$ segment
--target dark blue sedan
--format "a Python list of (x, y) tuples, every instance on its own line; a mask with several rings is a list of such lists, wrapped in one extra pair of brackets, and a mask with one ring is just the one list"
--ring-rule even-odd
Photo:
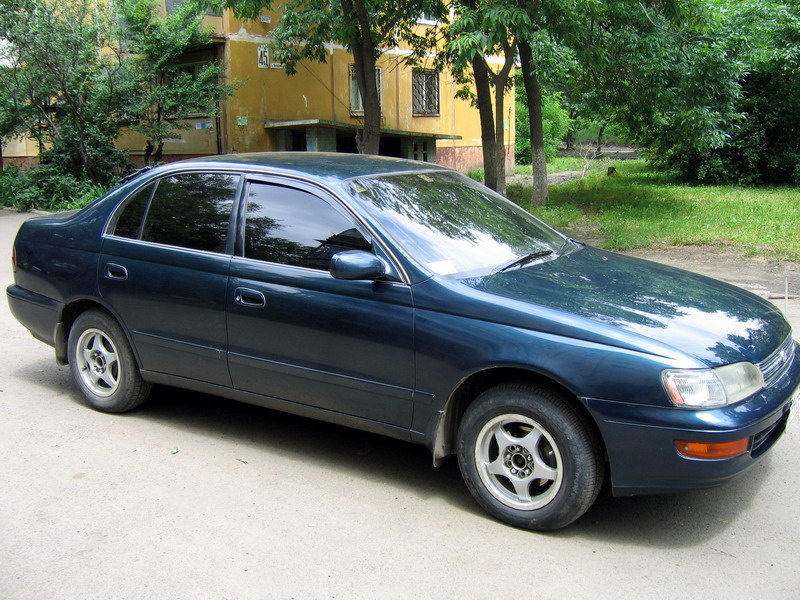
[(512, 525), (539, 530), (561, 528), (581, 516), (592, 504), (606, 478), (617, 496), (718, 485), (751, 466), (780, 439), (799, 404), (800, 364), (789, 324), (772, 304), (738, 288), (691, 273), (595, 249), (563, 236), (515, 205), (460, 174), (430, 164), (356, 155), (292, 153), (237, 155), (173, 163), (142, 174), (81, 211), (31, 219), (22, 226), (15, 241), (15, 283), (6, 291), (13, 314), (38, 339), (55, 347), (56, 362), (70, 365), (76, 385), (93, 408), (110, 412), (130, 411), (145, 400), (153, 384), (177, 386), (364, 429), (428, 446), (436, 465), (455, 453), (469, 491), (490, 514)]

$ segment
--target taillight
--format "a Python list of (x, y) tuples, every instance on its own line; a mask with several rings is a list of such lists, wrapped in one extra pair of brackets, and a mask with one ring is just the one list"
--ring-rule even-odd
[(13, 247), (12, 248), (12, 255), (11, 259), (12, 265), (12, 271), (15, 275), (17, 269), (16, 254), (16, 250), (15, 246)]

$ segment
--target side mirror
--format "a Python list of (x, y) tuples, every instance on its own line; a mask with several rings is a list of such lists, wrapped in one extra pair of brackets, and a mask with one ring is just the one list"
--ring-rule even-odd
[(369, 252), (358, 250), (340, 252), (334, 255), (331, 260), (330, 269), (331, 275), (335, 278), (345, 280), (374, 280), (383, 278), (388, 273), (388, 265), (380, 258)]

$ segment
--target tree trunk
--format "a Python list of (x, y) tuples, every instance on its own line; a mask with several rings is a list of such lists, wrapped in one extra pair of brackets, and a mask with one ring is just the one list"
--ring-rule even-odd
[(569, 128), (567, 132), (566, 139), (566, 150), (574, 150), (575, 128), (575, 123), (578, 117), (578, 112), (574, 109), (570, 109), (569, 114), (570, 123)]
[(353, 29), (353, 33), (351, 37), (351, 49), (354, 59), (354, 67), (356, 79), (361, 96), (364, 112), (364, 118), (363, 129), (357, 133), (356, 140), (359, 152), (365, 154), (379, 154), (380, 146), (380, 133), (381, 115), (380, 96), (376, 80), (376, 50), (373, 43), (368, 14), (363, 0), (342, 0), (342, 8), (345, 20), (351, 22)]
[(501, 74), (496, 75), (494, 84), (495, 100), (494, 106), (495, 110), (495, 145), (494, 150), (495, 154), (494, 159), (497, 171), (497, 187), (493, 189), (500, 194), (505, 196), (507, 192), (505, 162), (506, 155), (505, 136), (504, 109), (504, 103), (507, 80), (507, 73), (504, 77), (504, 72), (499, 73)]
[(604, 137), (605, 130), (607, 125), (607, 121), (604, 121), (601, 126), (598, 133), (597, 142), (597, 149), (596, 154), (599, 159), (602, 152), (602, 148), (605, 142)]
[(471, 60), (475, 82), (480, 121), (484, 170), (484, 184), (497, 192), (500, 181), (500, 172), (504, 172), (502, 163), (498, 165), (496, 147), (495, 121), (492, 103), (491, 87), (488, 67), (482, 57), (478, 56)]
[(548, 196), (546, 156), (544, 142), (542, 104), (541, 90), (533, 63), (532, 49), (526, 41), (519, 41), (518, 46), (529, 113), (530, 139), (533, 178), (532, 203), (536, 206), (542, 206), (546, 204)]
[(357, 140), (359, 152), (363, 154), (379, 154), (380, 142), (381, 109), (379, 92), (376, 80), (376, 62), (371, 52), (354, 52), (354, 61), (356, 77), (361, 95), (364, 112), (363, 128), (359, 133)]

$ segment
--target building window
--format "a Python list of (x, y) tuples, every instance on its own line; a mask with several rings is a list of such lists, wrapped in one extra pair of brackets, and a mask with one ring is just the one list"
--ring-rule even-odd
[[(354, 65), (350, 65), (350, 111), (352, 115), (363, 115), (364, 111), (363, 102), (357, 81)], [(377, 67), (375, 72), (376, 84), (378, 91), (379, 101), (382, 106), (382, 88), (381, 69)]]
[(435, 25), (438, 23), (438, 19), (434, 15), (423, 12), (417, 18), (417, 23), (423, 25)]
[[(174, 64), (167, 66), (164, 70), (165, 79), (168, 83), (178, 78), (184, 78), (188, 76), (194, 82), (198, 81), (205, 69), (213, 67), (216, 61), (216, 53), (212, 50), (204, 50), (206, 51), (193, 52), (185, 54), (179, 57)], [(182, 118), (189, 118), (209, 116), (209, 111), (205, 110), (199, 110), (200, 111), (184, 112)]]
[(439, 115), (439, 73), (434, 70), (414, 70), (412, 77), (413, 115), (417, 115), (426, 116)]

